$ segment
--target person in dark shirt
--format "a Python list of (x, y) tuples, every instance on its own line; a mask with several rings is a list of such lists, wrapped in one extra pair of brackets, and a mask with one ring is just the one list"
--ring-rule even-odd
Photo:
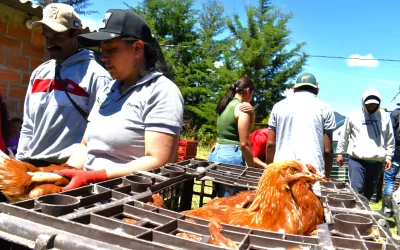
[(9, 123), (10, 127), (10, 132), (9, 137), (6, 142), (6, 147), (7, 149), (11, 150), (14, 155), (17, 153), (18, 144), (20, 136), (23, 120), (17, 117), (16, 117), (11, 119), (10, 119)]
[(387, 217), (391, 217), (393, 213), (392, 210), (392, 197), (394, 190), (395, 184), (395, 180), (399, 170), (400, 164), (400, 138), (399, 131), (400, 112), (400, 108), (396, 108), (398, 109), (393, 110), (390, 115), (395, 139), (395, 146), (394, 155), (392, 159), (392, 168), (384, 172), (384, 187), (381, 213)]

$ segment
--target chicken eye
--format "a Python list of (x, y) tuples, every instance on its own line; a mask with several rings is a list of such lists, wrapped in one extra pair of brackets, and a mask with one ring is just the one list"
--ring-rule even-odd
[(290, 170), (292, 173), (296, 173), (297, 171), (297, 169), (293, 167), (291, 167)]

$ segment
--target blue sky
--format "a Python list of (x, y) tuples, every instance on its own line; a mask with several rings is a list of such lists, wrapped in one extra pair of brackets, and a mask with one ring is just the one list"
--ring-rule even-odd
[[(397, 16), (400, 8), (400, 1), (396, 0), (377, 1), (373, 0), (286, 0), (275, 0), (271, 2), (286, 13), (292, 12), (294, 16), (290, 21), (288, 26), (292, 33), (293, 43), (306, 41), (305, 52), (311, 55), (316, 55), (350, 57), (366, 57), (374, 59), (400, 59), (400, 21)], [(368, 61), (337, 59), (318, 58), (310, 57), (307, 63), (307, 71), (315, 73), (320, 83), (320, 91), (319, 98), (329, 103), (334, 110), (346, 116), (351, 110), (361, 107), (361, 95), (368, 88), (375, 88), (380, 92), (382, 99), (382, 107), (392, 110), (396, 107), (396, 103), (400, 101), (400, 95), (395, 101), (391, 102), (399, 89), (400, 83), (400, 62), (389, 62), (372, 60)], [(110, 1), (92, 0), (93, 6), (100, 14), (82, 17), (84, 25), (98, 27), (106, 11), (111, 8), (125, 8), (123, 1), (117, 0)], [(254, 5), (258, 4), (258, 0), (224, 0), (226, 16), (237, 12), (245, 23), (244, 5)], [(201, 8), (201, 1), (196, 0), (195, 8)], [(132, 5), (136, 5), (138, 1), (125, 1)]]

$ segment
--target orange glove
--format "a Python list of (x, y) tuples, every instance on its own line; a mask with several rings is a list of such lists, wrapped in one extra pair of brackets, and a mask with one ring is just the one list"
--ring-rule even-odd
[(105, 170), (99, 170), (89, 171), (74, 169), (66, 169), (62, 170), (53, 172), (55, 173), (62, 176), (71, 178), (70, 183), (61, 190), (65, 191), (73, 189), (93, 183), (99, 182), (107, 180), (107, 175)]

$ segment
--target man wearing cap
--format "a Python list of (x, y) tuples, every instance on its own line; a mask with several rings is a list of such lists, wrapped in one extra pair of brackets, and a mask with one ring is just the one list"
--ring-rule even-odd
[(327, 177), (330, 177), (333, 160), (332, 139), (332, 133), (336, 126), (334, 114), (330, 105), (318, 99), (317, 95), (319, 91), (318, 82), (314, 74), (310, 73), (303, 73), (298, 76), (294, 85), (294, 94), (275, 104), (272, 110), (268, 124), (270, 130), (268, 135), (267, 154), (267, 164), (276, 161), (300, 159), (303, 163), (312, 165)]
[(50, 4), (44, 8), (42, 21), (32, 23), (32, 27), (42, 26), (46, 48), (49, 52), (51, 59), (34, 70), (31, 76), (25, 100), (23, 123), (16, 158), (30, 163), (37, 166), (45, 166), (53, 163), (57, 164), (66, 162), (73, 151), (74, 144), (80, 143), (87, 125), (86, 117), (96, 101), (97, 93), (102, 92), (112, 80), (108, 72), (95, 61), (94, 55), (91, 51), (79, 48), (77, 38), (82, 28), (81, 20), (71, 6), (59, 3)]
[(389, 115), (380, 109), (381, 98), (379, 92), (375, 89), (370, 88), (365, 91), (362, 97), (362, 105), (360, 109), (354, 111), (346, 118), (340, 138), (338, 142), (337, 151), (338, 155), (336, 161), (339, 166), (343, 166), (344, 160), (342, 154), (347, 153), (349, 156), (349, 179), (351, 187), (356, 191), (364, 195), (367, 199), (371, 198), (373, 194), (383, 170), (389, 170), (392, 164), (391, 160), (394, 153), (394, 141), (392, 124)]

